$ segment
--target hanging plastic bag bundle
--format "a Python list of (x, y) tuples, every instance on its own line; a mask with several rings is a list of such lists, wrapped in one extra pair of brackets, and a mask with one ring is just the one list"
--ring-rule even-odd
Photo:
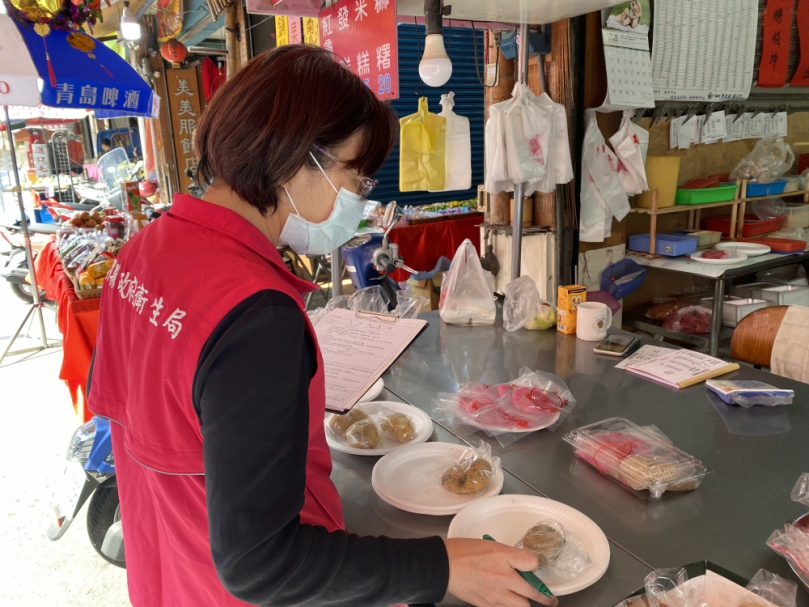
[(471, 139), (469, 118), (457, 115), (453, 110), (455, 92), (451, 92), (441, 96), (442, 112), (438, 115), (446, 119), (445, 185), (442, 191), (448, 191), (467, 190), (471, 188), (472, 173), (471, 168)]
[(584, 242), (601, 242), (611, 234), (611, 224), (613, 215), (620, 221), (630, 210), (628, 198), (619, 177), (609, 162), (613, 152), (609, 151), (599, 129), (594, 110), (590, 109), (586, 113), (586, 127), (582, 157), (580, 240)]
[(556, 307), (541, 299), (535, 282), (528, 275), (523, 275), (509, 283), (505, 288), (505, 302), (503, 308), (503, 325), (506, 330), (512, 332), (524, 328), (531, 330), (542, 330), (549, 329), (556, 325)]
[(536, 191), (538, 182), (546, 180), (548, 175), (555, 116), (553, 108), (539, 104), (527, 84), (518, 82), (513, 89), (513, 103), (506, 112), (504, 125), (509, 178), (515, 183), (528, 183), (526, 190), (527, 195)]
[(471, 325), (493, 324), (496, 316), (496, 308), (492, 291), (486, 274), (481, 265), (477, 250), (470, 240), (466, 239), (461, 244), (456, 252), (442, 285), (439, 306), (441, 319), (450, 324)]
[(514, 100), (511, 99), (489, 106), (489, 117), (486, 123), (485, 132), (485, 170), (484, 187), (488, 193), (494, 194), (506, 191), (513, 191), (514, 185), (509, 177), (506, 153), (505, 133), (503, 128), (504, 114)]
[(420, 97), (417, 112), (400, 119), (400, 178), (399, 187), (400, 191), (434, 190), (439, 191), (444, 189), (446, 176), (445, 156), (446, 150), (446, 118), (428, 112), (428, 98)]
[(609, 139), (617, 158), (620, 160), (618, 174), (627, 195), (636, 195), (649, 189), (647, 180), (640, 140), (636, 133), (632, 120), (634, 113), (631, 109), (623, 112), (622, 122), (617, 132)]

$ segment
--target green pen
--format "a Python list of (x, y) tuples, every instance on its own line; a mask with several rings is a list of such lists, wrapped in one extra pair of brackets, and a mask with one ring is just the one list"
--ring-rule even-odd
[[(534, 588), (549, 598), (554, 598), (553, 594), (547, 586), (532, 572), (516, 571)], [(483, 540), (496, 541), (494, 538), (487, 534), (483, 536)]]

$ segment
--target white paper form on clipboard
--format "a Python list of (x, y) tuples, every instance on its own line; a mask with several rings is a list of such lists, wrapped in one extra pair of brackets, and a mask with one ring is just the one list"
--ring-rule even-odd
[(416, 319), (401, 319), (391, 315), (336, 309), (323, 318), (315, 327), (315, 331), (324, 362), (326, 397), (326, 409), (331, 412), (342, 413), (351, 409), (357, 402), (413, 341), (427, 325), (427, 321)]

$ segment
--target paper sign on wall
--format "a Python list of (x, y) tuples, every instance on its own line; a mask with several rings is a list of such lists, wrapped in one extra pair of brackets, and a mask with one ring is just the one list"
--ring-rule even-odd
[(281, 15), (276, 15), (275, 18), (276, 40), (276, 47), (284, 46), (289, 44), (289, 39), (288, 20), (287, 16)]
[(349, 69), (360, 77), (365, 83), (380, 99), (386, 100), (399, 98), (398, 51), (398, 37), (396, 0), (341, 0), (318, 14), (321, 46), (333, 52), (337, 60), (342, 60)]
[(319, 27), (317, 18), (304, 17), (303, 20), (303, 33), (304, 43), (315, 46), (320, 46)]

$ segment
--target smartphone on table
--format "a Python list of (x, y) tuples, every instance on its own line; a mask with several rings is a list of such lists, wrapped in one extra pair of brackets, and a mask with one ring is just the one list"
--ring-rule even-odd
[(625, 357), (632, 353), (641, 343), (639, 339), (628, 335), (615, 334), (608, 336), (593, 349), (597, 354), (603, 354), (618, 357)]

